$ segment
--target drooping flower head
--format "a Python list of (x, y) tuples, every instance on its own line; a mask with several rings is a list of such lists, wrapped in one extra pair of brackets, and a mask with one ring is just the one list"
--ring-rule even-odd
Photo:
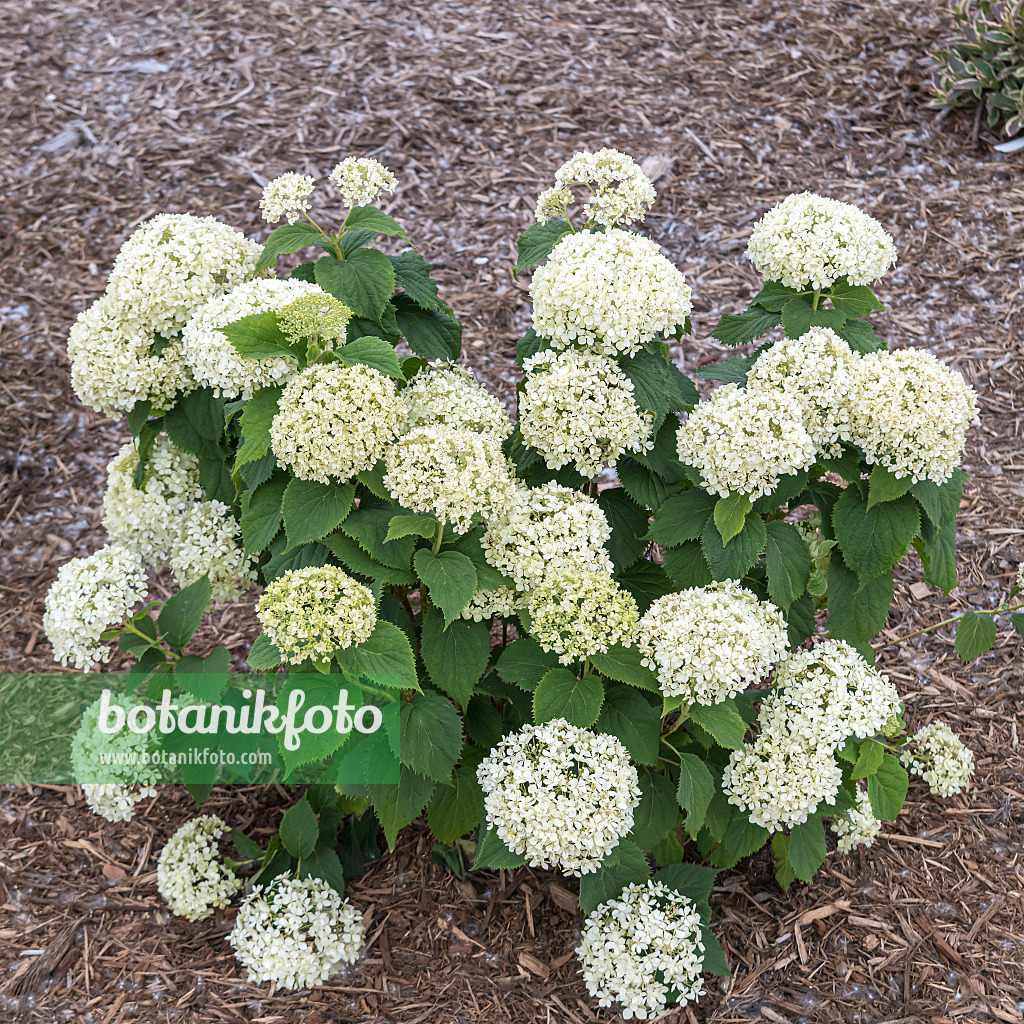
[(278, 648), (284, 661), (290, 664), (299, 664), (307, 658), (317, 662), (329, 661), (339, 649), (357, 646), (369, 638), (376, 625), (376, 607), (372, 592), (337, 566), (312, 566), (286, 572), (271, 582), (257, 605), (257, 614), (269, 640)]
[(852, 285), (866, 285), (878, 280), (896, 262), (897, 252), (892, 238), (878, 222), (852, 205), (807, 192), (790, 196), (763, 216), (755, 226), (748, 244), (747, 255), (766, 280), (777, 281), (792, 289), (825, 288), (844, 276)]
[(383, 165), (375, 159), (348, 157), (337, 164), (330, 174), (330, 179), (337, 184), (347, 204), (351, 207), (371, 204), (383, 192), (393, 193), (397, 183), (395, 176)]
[(437, 359), (411, 379), (401, 395), (406, 411), (406, 430), (436, 424), (494, 435), (502, 439), (512, 432), (513, 426), (500, 400), (488, 393), (470, 369)]
[(901, 756), (902, 762), (909, 771), (920, 776), (929, 787), (932, 793), (942, 797), (948, 797), (959, 793), (966, 786), (974, 772), (974, 758), (972, 753), (944, 722), (932, 722), (909, 738), (908, 747)]
[(595, 152), (579, 152), (559, 168), (555, 175), (556, 187), (545, 191), (538, 197), (537, 220), (549, 220), (548, 211), (556, 211), (553, 216), (565, 216), (565, 209), (574, 199), (571, 185), (585, 185), (591, 194), (583, 209), (585, 220), (610, 227), (644, 219), (645, 214), (654, 203), (656, 194), (653, 184), (637, 163), (629, 155), (610, 148), (603, 148)]
[(847, 854), (860, 847), (870, 847), (874, 842), (881, 829), (882, 823), (874, 814), (867, 790), (858, 786), (856, 805), (835, 817), (831, 823), (830, 830), (838, 836), (837, 848), (840, 853)]
[(510, 850), (526, 857), (532, 867), (559, 867), (565, 874), (579, 875), (595, 871), (604, 858), (634, 826), (633, 812), (641, 797), (638, 776), (627, 749), (616, 737), (576, 727), (561, 718), (538, 725), (527, 725), (505, 737), (478, 766), (477, 777), (484, 792), (487, 821)]
[(310, 207), (309, 198), (316, 187), (312, 176), (288, 172), (269, 182), (263, 189), (260, 202), (260, 209), (264, 219), (270, 223), (276, 223), (283, 219), (292, 224)]
[(219, 851), (218, 841), (229, 829), (222, 819), (213, 815), (203, 815), (188, 821), (177, 830), (160, 853), (157, 869), (157, 889), (173, 913), (188, 920), (197, 921), (210, 917), (216, 909), (225, 907), (244, 884), (224, 862)]

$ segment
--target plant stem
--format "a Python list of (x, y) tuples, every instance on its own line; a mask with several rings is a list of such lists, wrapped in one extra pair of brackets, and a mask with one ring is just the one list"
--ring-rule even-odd
[(813, 294), (812, 309), (817, 310), (819, 305), (821, 288), (815, 288)]
[(437, 535), (432, 547), (431, 552), (432, 555), (436, 556), (442, 544), (445, 526), (443, 521), (439, 523)]
[(957, 622), (972, 612), (978, 614), (996, 615), (1015, 611), (1024, 607), (1024, 601), (1020, 604), (1011, 606), (1001, 605), (994, 609), (973, 609), (926, 627), (881, 644), (872, 645), (872, 651), (879, 651), (899, 644), (905, 641), (930, 632), (949, 624)]
[[(134, 626), (131, 622), (126, 620), (122, 625), (125, 630), (134, 634), (152, 644), (156, 644), (153, 638), (142, 632)], [(182, 656), (168, 647), (162, 647), (165, 653), (176, 661)]]

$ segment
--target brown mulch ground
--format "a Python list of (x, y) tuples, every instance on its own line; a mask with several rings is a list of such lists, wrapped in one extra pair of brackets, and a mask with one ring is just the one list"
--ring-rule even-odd
[[(1021, 419), (1024, 390), (1020, 158), (994, 156), (966, 114), (939, 123), (924, 107), (919, 59), (947, 27), (943, 4), (786, 1), (594, 4), (579, 0), (315, 4), (162, 4), (147, 0), (29, 0), (0, 6), (0, 171), (6, 198), (0, 213), (0, 390), (0, 668), (20, 672), (52, 665), (40, 624), (42, 598), (60, 563), (98, 547), (103, 467), (126, 436), (123, 427), (81, 407), (70, 392), (63, 342), (74, 314), (102, 291), (105, 269), (131, 226), (159, 210), (211, 214), (258, 232), (259, 181), (289, 169), (324, 175), (342, 154), (378, 155), (404, 186), (393, 204), (465, 324), (467, 358), (503, 394), (511, 392), (513, 344), (528, 321), (525, 288), (508, 273), (514, 238), (558, 164), (578, 148), (610, 145), (660, 160), (659, 201), (646, 226), (694, 286), (696, 332), (680, 356), (689, 371), (721, 352), (706, 336), (720, 312), (741, 309), (757, 282), (742, 253), (753, 219), (787, 193), (807, 188), (857, 203), (881, 219), (899, 243), (900, 265), (878, 288), (890, 311), (875, 318), (892, 343), (923, 345), (959, 368), (981, 391), (982, 424), (972, 432), (960, 547), (961, 588), (949, 598), (921, 594), (919, 564), (904, 568), (890, 638), (962, 609), (997, 604), (1023, 554)], [(415, 825), (348, 893), (368, 918), (371, 949), (357, 967), (322, 989), (296, 997), (246, 983), (225, 942), (227, 915), (196, 925), (171, 918), (154, 891), (156, 853), (193, 808), (184, 791), (170, 790), (126, 826), (103, 823), (65, 789), (38, 787), (0, 793), (0, 1021), (111, 1024), (128, 1021), (580, 1022), (615, 1018), (593, 1010), (571, 954), (580, 929), (569, 880), (530, 870), (458, 880), (430, 863), (428, 834)], [(1024, 1017), (1024, 787), (1018, 722), (1022, 650), (1004, 629), (996, 651), (964, 669), (944, 632), (885, 650), (881, 663), (901, 685), (913, 725), (943, 715), (976, 751), (978, 769), (970, 794), (939, 802), (915, 785), (906, 811), (872, 850), (830, 860), (818, 883), (781, 894), (764, 854), (721, 878), (712, 905), (734, 977), (709, 980), (707, 998), (669, 1021), (1021, 1021)], [(222, 790), (209, 806), (236, 825), (270, 833), (285, 802), (279, 792)], [(254, 631), (244, 606), (225, 610), (206, 629), (241, 654)]]

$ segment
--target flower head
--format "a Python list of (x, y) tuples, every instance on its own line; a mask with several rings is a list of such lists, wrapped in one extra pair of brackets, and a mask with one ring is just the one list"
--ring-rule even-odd
[(367, 366), (332, 363), (310, 365), (289, 382), (283, 393), (270, 428), (271, 445), (279, 463), (289, 468), (297, 478), (327, 483), (334, 479), (344, 483), (373, 466), (382, 456), (398, 435), (404, 412), (393, 381), (375, 369)]
[(611, 359), (588, 352), (567, 350), (559, 353), (543, 352), (531, 357), (524, 362), (525, 380), (519, 403), (519, 423), (524, 441), (542, 454), (548, 467), (554, 470), (571, 463), (580, 474), (589, 478), (598, 474), (604, 466), (613, 466), (624, 452), (645, 452), (653, 447), (653, 414), (639, 409), (634, 396), (634, 384)]
[(348, 900), (344, 900), (324, 881), (311, 877), (297, 879), (281, 874), (267, 885), (257, 885), (242, 903), (228, 940), (240, 964), (248, 969), (248, 980), (259, 983), (273, 981), (282, 989), (297, 989), (315, 986), (329, 979), (341, 965), (357, 961), (365, 936), (361, 916)]
[(668, 696), (683, 696), (689, 703), (714, 704), (735, 696), (745, 688), (756, 684), (788, 649), (787, 627), (782, 613), (770, 602), (763, 602), (736, 582), (729, 580), (664, 596), (656, 600), (640, 621), (637, 646), (644, 656), (643, 663), (657, 672), (662, 692)]
[[(548, 196), (547, 205), (561, 200), (567, 191), (572, 202), (571, 185), (585, 184), (591, 193), (591, 199), (583, 208), (587, 220), (609, 227), (644, 219), (645, 214), (655, 201), (656, 192), (652, 183), (637, 163), (629, 155), (610, 148), (603, 148), (593, 153), (584, 151), (576, 154), (560, 167), (555, 176), (556, 187), (538, 196), (538, 221), (543, 200)], [(557, 193), (557, 201), (550, 193)]]
[(215, 815), (203, 815), (188, 821), (177, 830), (160, 853), (157, 869), (157, 889), (175, 915), (194, 921), (210, 917), (216, 909), (225, 907), (244, 884), (222, 860), (217, 842), (228, 830), (226, 823)]
[(861, 846), (870, 848), (881, 829), (882, 822), (874, 815), (867, 790), (858, 786), (856, 805), (835, 817), (830, 825), (831, 831), (838, 836), (837, 848), (840, 853), (849, 853)]
[(386, 474), (383, 482), (394, 499), (413, 511), (432, 514), (441, 522), (451, 524), (457, 533), (466, 533), (477, 514), (485, 519), (504, 513), (512, 501), (515, 487), (498, 436), (435, 424), (416, 429), (400, 438), (385, 454)]
[(610, 573), (592, 570), (562, 571), (554, 572), (543, 579), (530, 594), (529, 605), (531, 620), (530, 632), (544, 650), (558, 653), (560, 662), (566, 665), (606, 651), (616, 643), (631, 643), (637, 634), (638, 610), (634, 598), (619, 586)]
[(525, 855), (532, 867), (559, 867), (564, 873), (578, 875), (595, 871), (603, 859), (633, 827), (633, 812), (640, 799), (638, 776), (627, 749), (616, 737), (576, 727), (562, 718), (539, 725), (526, 725), (517, 732), (506, 735), (477, 768), (477, 776), (483, 790), (488, 824), (514, 853)]
[(572, 190), (566, 186), (557, 186), (543, 191), (537, 197), (535, 213), (536, 220), (541, 223), (545, 223), (553, 219), (565, 219), (567, 207), (573, 203), (574, 197)]
[(303, 212), (310, 208), (309, 198), (315, 188), (313, 176), (287, 172), (269, 182), (263, 189), (260, 202), (260, 209), (265, 220), (271, 223), (276, 223), (285, 218), (289, 224), (295, 223)]
[(370, 204), (383, 192), (393, 193), (398, 181), (389, 170), (375, 159), (348, 157), (337, 164), (330, 174), (330, 179), (338, 185), (347, 204), (352, 207)]
[(246, 554), (243, 548), (240, 526), (225, 503), (216, 500), (197, 502), (177, 513), (167, 512), (173, 521), (173, 530), (170, 534), (171, 545), (167, 555), (167, 564), (180, 587), (185, 587), (208, 574), (211, 586), (211, 599), (213, 603), (233, 601), (254, 583), (256, 578), (254, 563), (257, 556)]
[(893, 240), (877, 221), (850, 204), (805, 192), (790, 196), (763, 216), (755, 226), (748, 244), (747, 255), (766, 280), (777, 281), (792, 289), (825, 288), (844, 276), (853, 286), (875, 282), (896, 262), (897, 254)]
[(314, 566), (286, 572), (271, 582), (257, 604), (257, 614), (269, 640), (276, 646), (287, 663), (298, 664), (308, 658), (314, 661), (330, 661), (337, 650), (359, 645), (369, 638), (376, 625), (376, 607), (372, 592), (336, 566)]
[(277, 318), (280, 328), (291, 341), (301, 338), (314, 339), (321, 343), (320, 348), (324, 350), (341, 347), (345, 343), (347, 326), (354, 314), (350, 308), (333, 296), (326, 293), (312, 293), (295, 299), (277, 311)]
[(804, 424), (804, 407), (795, 398), (780, 392), (749, 391), (728, 383), (716, 390), (708, 400), (698, 404), (679, 429), (677, 436), (677, 452), (680, 460), (696, 468), (706, 489), (723, 497), (735, 492), (747, 495), (752, 501), (777, 489), (781, 476), (794, 474), (813, 465), (817, 449)]
[(118, 545), (108, 545), (89, 556), (72, 560), (61, 567), (46, 596), (43, 628), (53, 648), (55, 657), (63, 666), (72, 662), (77, 669), (88, 669), (94, 662), (108, 662), (112, 652), (100, 638), (107, 629), (122, 622), (126, 615), (148, 596), (145, 570), (137, 554), (129, 549)]
[(643, 884), (631, 883), (615, 898), (601, 904), (586, 917), (581, 944), (576, 951), (581, 960), (583, 977), (589, 991), (603, 1008), (619, 1004), (624, 1019), (646, 1019), (659, 1015), (670, 1002), (681, 1004), (696, 1000), (703, 994), (702, 971), (705, 952), (698, 909), (692, 900), (660, 882), (650, 880)]
[(524, 593), (509, 586), (500, 586), (492, 590), (477, 590), (466, 607), (461, 613), (461, 618), (476, 621), (481, 621), (495, 617), (509, 618), (526, 606), (527, 602)]
[(647, 342), (660, 335), (670, 334), (684, 324), (692, 308), (690, 289), (681, 273), (663, 256), (659, 246), (651, 240), (624, 230), (614, 228), (598, 233), (585, 230), (564, 236), (554, 247), (547, 262), (535, 271), (529, 288), (533, 304), (533, 326), (537, 334), (549, 340), (556, 349), (578, 346), (610, 357), (635, 354)]
[(431, 363), (411, 379), (401, 395), (406, 411), (406, 431), (433, 424), (440, 424), (456, 429), (473, 430), (503, 438), (512, 432), (513, 426), (500, 400), (487, 392), (482, 384), (468, 368), (438, 360)]
[(932, 793), (942, 797), (948, 797), (959, 793), (966, 786), (974, 772), (974, 758), (972, 753), (944, 722), (932, 722), (909, 738), (908, 747), (901, 756), (902, 762), (909, 771), (922, 777)]

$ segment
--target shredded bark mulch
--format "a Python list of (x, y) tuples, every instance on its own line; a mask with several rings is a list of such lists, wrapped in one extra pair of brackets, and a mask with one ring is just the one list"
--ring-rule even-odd
[[(941, 120), (928, 109), (922, 56), (949, 27), (943, 4), (791, 0), (613, 4), (419, 0), (365, 4), (162, 4), (147, 0), (32, 0), (0, 7), (0, 165), (5, 201), (0, 212), (0, 391), (0, 665), (9, 672), (52, 668), (41, 626), (42, 599), (60, 564), (99, 547), (103, 467), (127, 436), (123, 426), (80, 406), (70, 389), (64, 341), (74, 315), (101, 293), (113, 254), (136, 223), (160, 211), (212, 214), (264, 237), (257, 206), (262, 182), (288, 169), (323, 177), (344, 154), (377, 155), (403, 183), (390, 207), (429, 260), (465, 327), (466, 359), (507, 400), (514, 386), (513, 344), (528, 324), (527, 282), (511, 278), (515, 234), (531, 221), (533, 198), (574, 150), (612, 145), (645, 160), (661, 195), (645, 226), (693, 285), (695, 334), (678, 353), (687, 372), (723, 353), (707, 336), (721, 312), (743, 309), (758, 280), (742, 254), (753, 220), (788, 193), (809, 189), (859, 204), (895, 235), (901, 262), (877, 289), (889, 309), (874, 319), (891, 344), (923, 346), (961, 370), (980, 392), (981, 423), (971, 434), (959, 548), (960, 587), (947, 598), (925, 585), (916, 559), (903, 566), (886, 638), (893, 640), (968, 607), (995, 607), (1024, 557), (1021, 414), (1024, 403), (1022, 229), (1024, 194), (1018, 157), (997, 156), (969, 113)], [(169, 789), (123, 826), (91, 816), (76, 790), (8, 787), (0, 796), (0, 1019), (13, 1022), (283, 1022), (586, 1022), (618, 1019), (592, 1005), (572, 955), (581, 927), (571, 879), (530, 870), (458, 878), (431, 863), (428, 831), (415, 825), (347, 893), (366, 916), (370, 949), (357, 966), (318, 990), (295, 995), (248, 983), (225, 942), (231, 911), (197, 925), (171, 917), (155, 892), (155, 860), (164, 842), (194, 811), (185, 790)], [(870, 850), (830, 859), (816, 884), (779, 891), (766, 853), (721, 876), (711, 906), (734, 976), (709, 980), (707, 997), (668, 1022), (1024, 1021), (1024, 787), (1020, 741), (1021, 646), (1003, 621), (996, 649), (966, 668), (954, 657), (949, 629), (888, 647), (880, 662), (901, 687), (913, 727), (941, 715), (975, 751), (978, 771), (969, 793), (941, 802), (915, 782), (906, 810)], [(217, 790), (208, 808), (259, 837), (269, 835), (290, 798), (277, 790)], [(200, 637), (244, 655), (255, 631), (249, 601), (215, 611)], [(326, 186), (319, 194), (325, 221), (341, 211)]]

